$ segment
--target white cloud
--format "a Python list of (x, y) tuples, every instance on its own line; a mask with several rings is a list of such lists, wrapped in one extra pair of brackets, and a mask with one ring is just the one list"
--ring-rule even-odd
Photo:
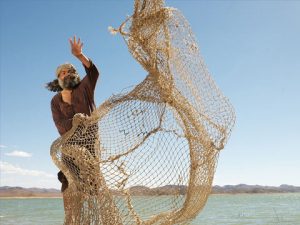
[(6, 174), (11, 174), (27, 176), (42, 177), (50, 178), (54, 178), (57, 177), (52, 174), (47, 173), (43, 171), (33, 170), (24, 169), (17, 166), (15, 166), (7, 162), (0, 161), (0, 167), (1, 173)]
[(0, 144), (0, 148), (7, 148), (7, 146)]
[(7, 153), (4, 154), (8, 156), (21, 157), (31, 157), (32, 155), (33, 154), (22, 151), (19, 151), (15, 150), (15, 151)]

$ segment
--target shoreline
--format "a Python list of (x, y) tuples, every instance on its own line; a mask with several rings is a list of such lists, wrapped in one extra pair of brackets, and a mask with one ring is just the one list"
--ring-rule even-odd
[[(216, 193), (210, 194), (210, 196), (214, 196), (237, 195), (268, 195), (272, 194), (276, 195), (289, 194), (300, 194), (300, 192), (286, 192), (282, 193), (276, 192), (270, 192), (268, 193)], [(61, 199), (64, 197), (62, 196), (52, 196), (54, 197), (46, 196), (27, 196), (29, 197), (23, 196), (0, 196), (0, 200), (9, 199)], [(162, 197), (171, 196), (173, 195), (134, 195), (131, 197)]]
[(10, 197), (0, 197), (0, 201), (2, 199), (57, 199), (62, 198), (60, 199), (64, 198), (62, 196), (60, 197), (48, 197), (44, 196), (46, 197), (42, 196), (33, 196), (25, 197), (14, 196)]

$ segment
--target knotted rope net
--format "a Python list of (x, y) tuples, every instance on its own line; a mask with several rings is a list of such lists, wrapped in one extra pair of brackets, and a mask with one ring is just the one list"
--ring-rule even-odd
[(55, 164), (66, 176), (70, 185), (63, 193), (65, 209), (65, 224), (103, 225), (128, 224), (187, 224), (194, 219), (204, 206), (210, 193), (219, 152), (224, 147), (235, 121), (233, 108), (226, 97), (221, 92), (213, 81), (201, 56), (195, 38), (187, 21), (177, 9), (164, 7), (164, 0), (135, 0), (134, 12), (116, 31), (122, 34), (132, 55), (148, 72), (147, 78), (128, 92), (113, 96), (98, 107), (90, 117), (83, 119), (79, 116), (74, 116), (72, 129), (53, 143), (51, 147), (51, 155)]

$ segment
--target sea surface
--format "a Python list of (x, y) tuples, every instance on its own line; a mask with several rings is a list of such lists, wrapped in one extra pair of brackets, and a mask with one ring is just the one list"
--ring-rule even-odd
[[(225, 195), (211, 195), (205, 207), (197, 217), (191, 224), (194, 225), (300, 225), (300, 193), (290, 193), (286, 194), (247, 194)], [(0, 199), (0, 225), (62, 225), (64, 217), (62, 198), (30, 198), (16, 199)], [(165, 197), (157, 197), (155, 201), (165, 201)], [(147, 201), (147, 197), (140, 197), (138, 201)]]

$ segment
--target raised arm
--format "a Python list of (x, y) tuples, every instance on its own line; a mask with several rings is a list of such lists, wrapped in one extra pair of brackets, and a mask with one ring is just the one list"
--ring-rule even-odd
[(83, 54), (82, 49), (83, 44), (80, 40), (80, 38), (79, 37), (77, 41), (75, 35), (73, 38), (73, 41), (71, 37), (69, 40), (71, 46), (71, 50), (72, 54), (76, 57), (82, 62), (85, 67), (90, 68), (91, 64), (88, 58)]

